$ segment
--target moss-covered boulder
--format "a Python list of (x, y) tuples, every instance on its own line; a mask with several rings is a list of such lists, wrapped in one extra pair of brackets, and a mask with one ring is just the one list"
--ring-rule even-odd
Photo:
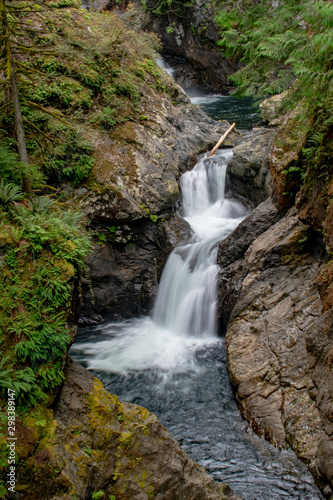
[[(157, 498), (163, 500), (234, 500), (238, 499), (224, 483), (216, 483), (206, 473), (203, 468), (191, 460), (167, 431), (150, 412), (136, 405), (120, 402), (118, 398), (106, 391), (100, 381), (94, 378), (92, 374), (69, 358), (65, 371), (66, 380), (54, 408), (44, 418), (48, 419), (46, 429), (27, 451), (18, 472), (19, 484), (17, 489), (22, 493), (22, 500), (42, 499), (46, 500), (89, 499), (94, 498), (124, 500), (145, 500)], [(42, 423), (35, 418), (26, 421), (26, 428), (33, 433)]]

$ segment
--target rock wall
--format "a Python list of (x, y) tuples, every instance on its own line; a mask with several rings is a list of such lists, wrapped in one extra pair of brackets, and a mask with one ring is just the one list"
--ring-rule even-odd
[[(261, 182), (258, 190), (258, 165), (276, 166), (276, 144), (271, 138), (281, 140), (284, 132), (279, 128), (276, 132), (263, 130), (257, 138), (256, 133), (239, 138), (230, 170), (231, 183), (236, 172), (236, 181), (247, 190), (255, 205), (269, 194), (273, 195), (275, 204), (269, 199), (257, 207), (219, 247), (218, 262), (221, 267), (219, 282), (219, 315), (221, 332), (226, 333), (226, 341), (229, 373), (241, 412), (255, 431), (280, 447), (292, 447), (300, 458), (306, 462), (328, 498), (333, 492), (333, 374), (332, 370), (333, 332), (332, 286), (333, 270), (330, 247), (332, 230), (325, 230), (330, 212), (327, 198), (315, 200), (313, 194), (306, 199), (306, 193), (329, 192), (330, 176), (320, 176), (311, 183), (311, 188), (305, 183), (297, 198), (297, 206), (292, 206), (287, 213), (285, 208), (293, 199), (285, 197), (287, 203), (281, 202), (282, 189), (288, 191), (282, 168), (275, 170), (274, 183)], [(295, 162), (298, 152), (296, 147), (293, 154), (279, 156), (284, 169)], [(323, 229), (326, 247), (320, 234)]]
[[(219, 38), (219, 29), (214, 20), (215, 14), (214, 7), (203, 0), (197, 0), (191, 8), (185, 9), (184, 16), (180, 17), (172, 14), (161, 16), (150, 14), (145, 27), (160, 35), (163, 47), (162, 54), (171, 64), (174, 69), (174, 76), (177, 82), (184, 88), (199, 86), (227, 94), (232, 88), (227, 78), (240, 67), (238, 61), (234, 59), (226, 58), (221, 49), (215, 45)], [(172, 30), (166, 29), (171, 26)]]
[[(169, 254), (176, 245), (189, 238), (191, 234), (190, 226), (182, 219), (176, 215), (167, 215), (165, 220), (158, 223), (145, 220), (128, 225), (118, 226), (114, 234), (114, 239), (108, 241), (102, 245), (96, 245), (93, 254), (88, 258), (89, 276), (81, 278), (81, 295), (78, 301), (77, 312), (79, 325), (90, 324), (97, 324), (103, 321), (106, 314), (110, 320), (115, 320), (148, 314), (152, 308), (159, 280), (167, 258)], [(103, 232), (103, 225), (99, 228)]]
[(227, 78), (241, 66), (237, 60), (230, 58), (226, 58), (221, 49), (215, 45), (219, 38), (219, 28), (214, 21), (215, 13), (214, 6), (202, 0), (197, 0), (189, 8), (185, 8), (183, 15), (177, 15), (170, 11), (164, 15), (155, 15), (149, 8), (149, 2), (147, 2), (147, 10), (142, 9), (142, 4), (138, 1), (131, 3), (127, 0), (123, 0), (121, 4), (113, 0), (85, 0), (83, 4), (95, 10), (105, 9), (112, 10), (117, 10), (120, 16), (125, 16), (131, 22), (142, 29), (154, 32), (160, 37), (162, 44), (162, 55), (172, 66), (174, 70), (173, 76), (184, 89), (195, 86), (205, 87), (210, 90), (228, 93), (232, 88)]

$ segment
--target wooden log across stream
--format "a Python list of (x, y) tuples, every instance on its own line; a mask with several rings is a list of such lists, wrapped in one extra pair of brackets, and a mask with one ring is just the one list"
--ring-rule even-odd
[(230, 127), (221, 137), (215, 146), (212, 150), (208, 155), (207, 157), (208, 157), (212, 156), (223, 142), (224, 140), (232, 130), (235, 126), (235, 123), (233, 123)]

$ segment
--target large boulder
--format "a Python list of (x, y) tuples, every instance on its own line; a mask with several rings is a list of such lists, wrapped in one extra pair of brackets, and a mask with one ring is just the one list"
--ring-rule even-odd
[(234, 191), (244, 196), (256, 205), (266, 200), (273, 192), (273, 185), (270, 164), (272, 150), (276, 131), (273, 129), (263, 129), (253, 130), (242, 135), (236, 140), (233, 150), (233, 157), (228, 166), (228, 179), (230, 188)]
[(190, 459), (168, 432), (149, 411), (136, 405), (120, 402), (116, 396), (107, 392), (101, 383), (88, 371), (69, 359), (65, 369), (65, 382), (52, 412), (49, 410), (47, 426), (42, 436), (36, 440), (39, 431), (35, 430), (30, 449), (22, 466), (22, 476), (20, 465), (18, 473), (21, 480), (20, 497), (24, 500), (35, 498), (46, 500), (67, 500), (74, 497), (80, 500), (88, 500), (98, 493), (105, 498), (114, 498), (120, 500), (240, 500), (224, 483), (217, 483), (205, 472), (204, 468)]
[(238, 268), (240, 260), (256, 238), (266, 231), (276, 222), (281, 218), (281, 215), (273, 204), (271, 199), (269, 198), (256, 208), (241, 222), (231, 234), (227, 236), (219, 246), (217, 260), (220, 268), (218, 298), (218, 314), (220, 329), (222, 333), (226, 332), (231, 313), (239, 295), (242, 283), (243, 273), (233, 272), (234, 267), (232, 264), (236, 262), (235, 266)]
[[(110, 225), (115, 222), (123, 223), (162, 213), (167, 210), (171, 210), (179, 197), (178, 179), (183, 172), (191, 168), (196, 155), (213, 147), (220, 137), (230, 126), (227, 121), (217, 122), (208, 118), (206, 114), (192, 104), (182, 90), (169, 79), (169, 92), (174, 94), (172, 98), (166, 94), (161, 94), (148, 86), (138, 105), (142, 118), (141, 122), (128, 122), (117, 127), (112, 134), (97, 132), (90, 139), (94, 146), (94, 155), (95, 162), (89, 182), (85, 184), (85, 190), (74, 190), (72, 201), (78, 204), (90, 218)], [(230, 133), (226, 145), (231, 145), (237, 137), (237, 133)]]

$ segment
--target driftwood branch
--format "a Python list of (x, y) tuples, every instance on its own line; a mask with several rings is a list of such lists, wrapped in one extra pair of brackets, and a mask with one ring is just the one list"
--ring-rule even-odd
[(233, 123), (230, 127), (222, 136), (210, 153), (209, 153), (207, 157), (208, 157), (212, 156), (223, 142), (224, 140), (232, 130), (235, 126), (235, 123)]

